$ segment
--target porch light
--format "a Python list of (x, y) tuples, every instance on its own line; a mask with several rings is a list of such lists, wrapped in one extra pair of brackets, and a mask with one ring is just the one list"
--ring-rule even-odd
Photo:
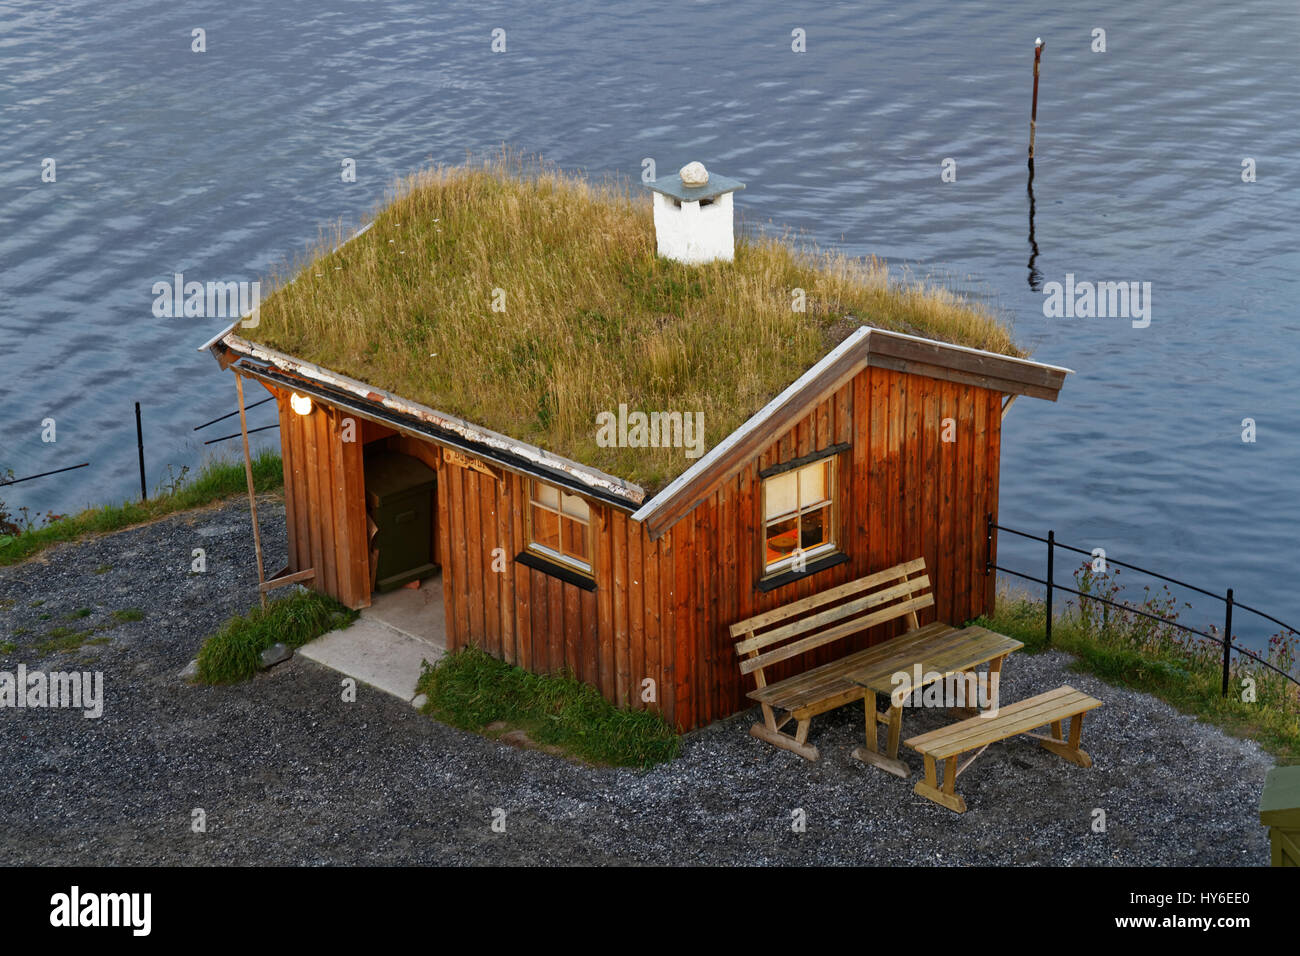
[(309, 396), (301, 396), (295, 392), (291, 395), (290, 404), (293, 411), (300, 415), (305, 416), (311, 413), (312, 407), (312, 403)]

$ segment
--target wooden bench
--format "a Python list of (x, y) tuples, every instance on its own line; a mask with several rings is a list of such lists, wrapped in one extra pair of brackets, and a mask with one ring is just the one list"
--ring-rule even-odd
[[(751, 727), (752, 735), (811, 760), (819, 759), (818, 748), (806, 742), (812, 717), (863, 699), (869, 691), (846, 676), (878, 649), (864, 649), (769, 684), (765, 669), (889, 621), (904, 617), (911, 629), (898, 640), (920, 631), (917, 611), (935, 604), (923, 557), (893, 567), (735, 623), (730, 628), (743, 675), (754, 674), (756, 689), (746, 695), (761, 705), (764, 721)], [(926, 633), (939, 635), (956, 630), (949, 625), (938, 623), (925, 626)], [(797, 721), (794, 735), (780, 729), (792, 720)], [(784, 712), (778, 722), (776, 711)]]
[[(1080, 746), (1083, 713), (1103, 705), (1101, 701), (1067, 686), (999, 708), (996, 716), (977, 716), (907, 739), (904, 744), (923, 755), (925, 762), (925, 778), (914, 786), (914, 792), (959, 813), (966, 811), (964, 798), (954, 792), (956, 779), (991, 744), (1022, 733), (1039, 740), (1045, 748), (1082, 767), (1091, 767), (1092, 759)], [(1032, 729), (1051, 724), (1051, 737), (1027, 733)], [(946, 764), (942, 786), (937, 779), (937, 762), (941, 759)], [(958, 768), (957, 763), (959, 755), (974, 750), (978, 751)], [(1062, 734), (1062, 723), (1070, 719), (1069, 739)]]

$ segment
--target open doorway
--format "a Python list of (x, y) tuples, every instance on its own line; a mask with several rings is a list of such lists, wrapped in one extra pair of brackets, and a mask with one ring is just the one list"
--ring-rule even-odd
[(418, 640), (445, 650), (446, 638), (442, 574), (437, 552), (438, 533), (437, 478), (438, 449), (434, 445), (399, 433), (381, 424), (367, 421), (362, 427), (368, 555), (370, 574), (370, 605), (363, 616)]

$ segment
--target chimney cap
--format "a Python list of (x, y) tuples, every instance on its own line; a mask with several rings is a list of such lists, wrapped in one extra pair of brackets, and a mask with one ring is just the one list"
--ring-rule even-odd
[(652, 182), (646, 184), (648, 188), (681, 201), (696, 201), (715, 198), (718, 196), (745, 188), (744, 182), (713, 173), (708, 173), (708, 181), (704, 185), (694, 186), (684, 184), (679, 172), (670, 176), (659, 178)]

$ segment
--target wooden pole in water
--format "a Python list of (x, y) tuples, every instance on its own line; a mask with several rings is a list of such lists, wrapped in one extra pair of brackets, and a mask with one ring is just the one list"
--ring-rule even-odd
[(255, 545), (259, 585), (259, 597), (262, 608), (266, 607), (266, 597), (263, 558), (255, 499), (255, 493), (247, 426), (242, 377), (236, 372), (238, 407), (242, 436), (245, 468)]
[(1033, 74), (1033, 90), (1031, 114), (1030, 138), (1028, 152), (1028, 162), (1032, 167), (1035, 154), (1036, 119), (1041, 56), (1044, 45), (1042, 38), (1036, 38), (1035, 45), (1035, 54)]

